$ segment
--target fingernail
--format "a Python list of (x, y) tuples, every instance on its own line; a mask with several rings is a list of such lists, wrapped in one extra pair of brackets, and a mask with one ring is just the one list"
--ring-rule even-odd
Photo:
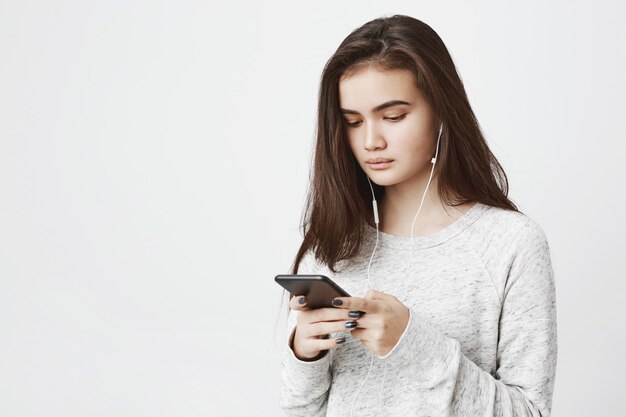
[(336, 343), (339, 344), (341, 344), (345, 342), (346, 340), (346, 338), (345, 337), (341, 337), (341, 338), (336, 339)]
[(360, 318), (363, 313), (360, 311), (350, 311), (348, 314), (349, 317), (354, 318)]
[(357, 327), (357, 323), (355, 321), (345, 322), (345, 327), (348, 329), (352, 329)]
[(333, 305), (335, 306), (339, 306), (343, 305), (343, 301), (338, 299), (334, 299), (332, 302)]
[(299, 301), (298, 299), (299, 304), (304, 304), (306, 301), (305, 297), (303, 296), (299, 298)]

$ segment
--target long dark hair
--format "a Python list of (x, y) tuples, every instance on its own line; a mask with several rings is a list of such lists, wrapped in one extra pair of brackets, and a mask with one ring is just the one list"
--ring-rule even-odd
[[(472, 201), (509, 210), (519, 211), (508, 197), (508, 182), (505, 172), (489, 148), (470, 104), (462, 82), (447, 48), (436, 32), (424, 22), (403, 14), (373, 19), (351, 32), (327, 62), (322, 72), (317, 111), (317, 136), (308, 194), (301, 225), (303, 240), (292, 266), (292, 273), (296, 274), (302, 258), (310, 248), (317, 260), (325, 264), (334, 273), (336, 262), (354, 257), (360, 249), (364, 223), (372, 224), (373, 213), (370, 188), (365, 174), (354, 157), (349, 146), (339, 102), (339, 81), (344, 77), (369, 67), (384, 70), (400, 69), (411, 71), (417, 86), (428, 101), (436, 118), (443, 126), (439, 155), (435, 171), (438, 182), (438, 193), (442, 201), (449, 206), (458, 206)], [(378, 201), (384, 194), (384, 187), (372, 183)]]

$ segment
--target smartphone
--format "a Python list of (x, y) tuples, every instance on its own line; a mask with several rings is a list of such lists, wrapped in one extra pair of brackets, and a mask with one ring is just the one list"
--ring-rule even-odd
[(350, 297), (350, 295), (329, 278), (323, 275), (277, 275), (274, 280), (294, 296), (306, 296), (307, 302), (307, 306), (313, 309), (325, 307), (333, 307), (332, 300), (336, 297)]

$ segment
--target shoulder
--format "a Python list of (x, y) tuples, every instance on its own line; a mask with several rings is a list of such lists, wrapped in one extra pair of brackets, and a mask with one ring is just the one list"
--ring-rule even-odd
[(524, 213), (485, 205), (479, 218), (468, 227), (464, 234), (466, 242), (478, 255), (491, 271), (495, 274), (509, 268), (516, 258), (532, 254), (532, 256), (550, 256), (550, 252), (547, 237), (542, 227), (533, 219)]
[(551, 255), (546, 234), (541, 226), (534, 219), (523, 213), (485, 205), (486, 209), (480, 218), (472, 225), (471, 230), (468, 234), (468, 241), (477, 253), (492, 277), (497, 287), (502, 289), (500, 293), (503, 298), (511, 286), (521, 278), (529, 285), (541, 288), (552, 285)]
[(521, 212), (490, 206), (485, 206), (485, 212), (475, 224), (472, 232), (482, 239), (497, 240), (503, 242), (514, 243), (535, 241), (540, 242), (548, 241), (544, 230), (534, 219)]

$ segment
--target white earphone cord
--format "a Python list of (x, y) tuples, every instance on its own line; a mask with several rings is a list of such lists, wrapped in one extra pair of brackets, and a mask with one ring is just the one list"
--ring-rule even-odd
[[(432, 165), (430, 175), (426, 186), (418, 209), (411, 226), (411, 245), (409, 261), (404, 271), (402, 280), (405, 277), (412, 260), (413, 246), (413, 230), (415, 222), (421, 210), (433, 176), (435, 164), (436, 164), (443, 125), (442, 123), (440, 126), (435, 152), (435, 156), (431, 160)], [(379, 237), (379, 219), (377, 205), (372, 185), (369, 177), (367, 177), (373, 197), (373, 210), (376, 229), (376, 242), (368, 264), (367, 277), (370, 288), (373, 288), (370, 278), (370, 273), (371, 263), (378, 245)], [(367, 374), (356, 393), (351, 406), (350, 417), (352, 417), (355, 403), (361, 390), (365, 384), (372, 370), (374, 358), (374, 353), (371, 353), (371, 357), (370, 366)], [(382, 405), (382, 401), (386, 372), (387, 362), (385, 362), (383, 373), (383, 378), (380, 391), (379, 400), (380, 416), (384, 416)]]

